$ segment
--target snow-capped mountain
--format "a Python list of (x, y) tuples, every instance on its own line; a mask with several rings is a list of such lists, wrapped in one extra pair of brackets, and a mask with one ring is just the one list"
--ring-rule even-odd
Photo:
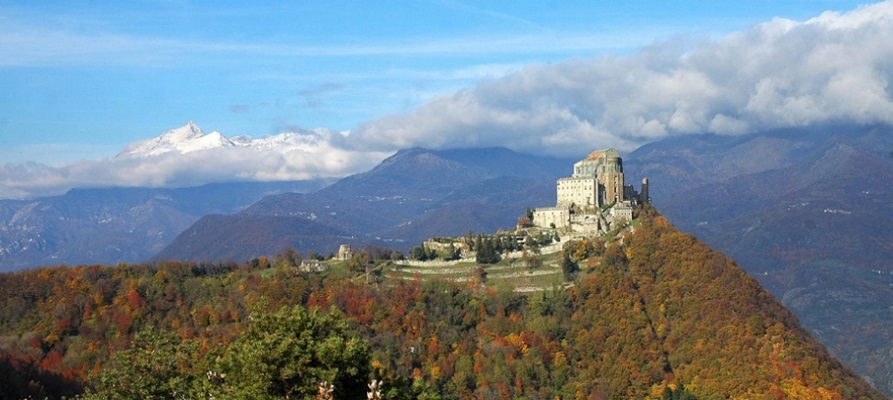
[(117, 157), (149, 157), (173, 152), (184, 154), (220, 148), (250, 148), (262, 151), (272, 151), (282, 153), (296, 150), (309, 151), (320, 146), (335, 133), (320, 129), (302, 133), (288, 132), (256, 139), (246, 135), (236, 136), (230, 139), (216, 131), (206, 134), (191, 120), (186, 125), (168, 131), (155, 138), (130, 144), (123, 151), (119, 153)]
[(227, 147), (233, 147), (237, 145), (217, 131), (205, 134), (192, 120), (185, 125), (168, 131), (155, 138), (134, 143), (127, 146), (117, 157), (142, 157), (155, 156), (171, 152), (183, 154), (204, 150)]
[(309, 151), (315, 148), (318, 148), (326, 143), (335, 135), (339, 135), (339, 133), (335, 133), (321, 129), (299, 133), (293, 132), (289, 132), (268, 136), (263, 138), (253, 139), (247, 136), (239, 136), (237, 141), (235, 137), (233, 141), (236, 145), (250, 147), (260, 150), (278, 150), (283, 152), (296, 150)]
[(247, 135), (235, 136), (231, 139), (217, 132), (206, 134), (192, 121), (185, 125), (168, 131), (154, 138), (129, 144), (114, 158), (92, 164), (86, 182), (100, 181), (97, 187), (110, 186), (187, 187), (216, 182), (243, 181), (287, 181), (341, 177), (370, 168), (391, 154), (386, 151), (370, 151), (348, 141), (349, 132), (337, 132), (322, 128), (310, 130), (301, 129), (255, 139)]

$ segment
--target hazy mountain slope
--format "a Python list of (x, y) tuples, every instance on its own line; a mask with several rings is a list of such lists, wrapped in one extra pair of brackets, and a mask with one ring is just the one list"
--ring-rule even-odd
[[(326, 245), (333, 242), (338, 243), (359, 244), (356, 240), (344, 232), (303, 218), (295, 217), (278, 217), (238, 214), (233, 216), (211, 215), (203, 217), (179, 235), (178, 239), (156, 256), (157, 259), (180, 260), (179, 254), (195, 254), (194, 259), (216, 261), (238, 260), (245, 261), (255, 257), (273, 255), (289, 247), (299, 251), (312, 250), (320, 252), (336, 252), (338, 248), (330, 249)], [(184, 236), (191, 240), (181, 240)]]
[[(784, 168), (797, 162), (826, 140), (841, 131), (845, 131), (852, 127), (823, 126), (803, 128), (777, 130), (742, 136), (694, 135), (674, 137), (642, 146), (624, 157), (625, 174), (637, 182), (643, 177), (650, 178), (652, 198), (658, 202), (676, 193), (687, 192), (706, 184), (723, 182), (733, 177)], [(868, 129), (859, 127), (861, 133)]]
[[(774, 132), (731, 139), (723, 146), (708, 148), (694, 146), (685, 151), (698, 153), (690, 158), (696, 160), (711, 158), (727, 165), (743, 165), (754, 160), (753, 167), (742, 167), (737, 175), (697, 176), (689, 180), (703, 182), (699, 187), (663, 187), (664, 197), (652, 193), (652, 197), (666, 215), (683, 230), (693, 232), (713, 246), (730, 255), (797, 314), (806, 327), (840, 358), (867, 376), (886, 393), (893, 394), (893, 339), (883, 332), (893, 331), (889, 310), (893, 305), (893, 270), (889, 260), (893, 259), (893, 204), (890, 185), (893, 180), (893, 131), (883, 127), (837, 127), (817, 130), (806, 129), (784, 136)], [(771, 142), (788, 154), (783, 163), (776, 162), (778, 152), (735, 152), (737, 147), (760, 142)], [(665, 157), (666, 167), (654, 156), (661, 147), (659, 143), (651, 145), (646, 164), (652, 171), (682, 169), (672, 157)], [(666, 148), (683, 148), (690, 140), (679, 140)], [(638, 167), (638, 158), (627, 163)]]
[[(702, 188), (704, 194), (720, 204), (744, 203), (743, 207), (734, 208), (724, 207), (717, 211), (708, 206), (699, 209), (678, 207), (692, 217), (721, 223), (696, 224), (694, 229), (696, 233), (713, 237), (739, 259), (743, 261), (762, 255), (769, 256), (779, 262), (789, 258), (784, 253), (793, 249), (808, 250), (811, 254), (800, 251), (801, 262), (835, 256), (843, 258), (860, 258), (866, 267), (883, 263), (892, 252), (882, 244), (893, 242), (893, 204), (890, 200), (893, 192), (889, 184), (893, 181), (893, 160), (881, 159), (842, 141), (834, 141), (816, 157), (785, 169), (733, 178), (723, 185), (711, 185)], [(685, 202), (678, 198), (671, 198), (671, 205)]]
[[(554, 183), (557, 178), (570, 173), (572, 162), (553, 158), (522, 155), (503, 148), (453, 150), (439, 151), (415, 148), (400, 151), (368, 172), (349, 176), (317, 192), (305, 194), (289, 193), (266, 197), (239, 213), (243, 215), (303, 218), (345, 233), (361, 242), (405, 250), (432, 236), (459, 234), (471, 229), (484, 232), (513, 227), (526, 208), (554, 204)], [(195, 238), (215, 233), (195, 230), (195, 236), (182, 236), (172, 243), (170, 251), (166, 250), (161, 254), (168, 258), (201, 259), (197, 253), (184, 250), (199, 247), (179, 241), (204, 240)], [(230, 247), (252, 242), (249, 232), (259, 230), (245, 226), (245, 237), (232, 236), (232, 241), (218, 244), (204, 254), (224, 254)], [(313, 250), (324, 253), (336, 251), (341, 240), (329, 236), (330, 241)], [(259, 248), (251, 248), (247, 253), (264, 254)], [(296, 241), (291, 246), (297, 249), (308, 250)]]
[(396, 227), (383, 233), (386, 237), (397, 237), (406, 238), (407, 244), (418, 243), (429, 238), (439, 236), (457, 236), (466, 234), (470, 230), (477, 233), (494, 232), (500, 229), (513, 229), (526, 209), (555, 204), (555, 179), (544, 179), (538, 180), (514, 177), (499, 177), (464, 186), (434, 204), (411, 223)]
[(138, 261), (147, 259), (162, 249), (182, 231), (203, 215), (211, 213), (232, 213), (244, 208), (267, 194), (291, 190), (308, 190), (321, 188), (326, 181), (251, 183), (247, 182), (214, 184), (191, 188), (176, 189), (128, 188), (74, 189), (64, 195), (24, 201), (16, 200), (0, 200), (0, 272), (41, 265), (68, 264), (115, 263), (119, 261)]

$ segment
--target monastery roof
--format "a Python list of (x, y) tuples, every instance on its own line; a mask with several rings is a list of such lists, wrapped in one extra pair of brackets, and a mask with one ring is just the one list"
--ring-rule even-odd
[(612, 148), (606, 148), (608, 149), (597, 150), (592, 152), (587, 156), (587, 160), (595, 160), (608, 157), (619, 157), (620, 155), (616, 149)]

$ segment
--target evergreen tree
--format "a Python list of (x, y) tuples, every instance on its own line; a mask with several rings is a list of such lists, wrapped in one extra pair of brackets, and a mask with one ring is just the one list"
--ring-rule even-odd
[(481, 235), (479, 235), (476, 244), (477, 249), (476, 258), (476, 262), (483, 264), (492, 264), (497, 262), (501, 259), (499, 253), (496, 249), (493, 238), (485, 238)]
[(577, 264), (573, 262), (567, 252), (563, 252), (563, 255), (561, 260), (560, 265), (564, 278), (564, 280), (568, 282), (573, 281), (575, 273), (580, 269)]
[(425, 261), (428, 260), (428, 253), (423, 246), (415, 246), (410, 249), (410, 258), (421, 261)]

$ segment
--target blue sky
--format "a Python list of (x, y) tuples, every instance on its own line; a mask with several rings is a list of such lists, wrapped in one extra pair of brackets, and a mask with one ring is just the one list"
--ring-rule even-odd
[[(710, 128), (739, 133), (759, 125), (796, 124), (808, 107), (786, 116), (758, 116), (754, 108), (744, 117), (734, 110), (694, 109), (686, 94), (675, 94), (680, 120), (671, 109), (649, 115), (645, 102), (631, 100), (627, 110), (643, 108), (634, 116), (576, 113), (567, 96), (558, 101), (584, 126), (541, 125), (552, 136), (531, 138), (506, 127), (525, 125), (510, 107), (544, 112), (523, 115), (531, 121), (556, 110), (548, 98), (569, 95), (544, 88), (524, 92), (545, 78), (562, 87), (556, 73), (570, 79), (585, 66), (594, 92), (605, 93), (623, 79), (654, 84), (647, 75), (634, 75), (641, 65), (654, 72), (687, 70), (691, 65), (696, 74), (680, 74), (665, 85), (706, 76), (714, 88), (723, 80), (695, 56), (735, 46), (765, 40), (773, 46), (786, 42), (771, 33), (816, 29), (809, 21), (828, 11), (836, 18), (859, 9), (859, 1), (632, 1), (464, 2), (455, 1), (249, 2), (146, 1), (116, 2), (0, 1), (0, 164), (0, 179), (22, 170), (22, 163), (40, 163), (41, 168), (112, 158), (129, 143), (148, 139), (193, 120), (206, 131), (218, 130), (228, 137), (246, 134), (255, 137), (316, 128), (351, 133), (349, 139), (386, 153), (408, 145), (505, 145), (516, 150), (566, 154), (575, 134), (605, 145), (613, 136), (624, 150), (668, 134), (700, 132)], [(610, 109), (609, 100), (580, 99), (579, 106)], [(747, 91), (759, 92), (761, 78), (747, 76)], [(474, 102), (500, 106), (472, 111), (462, 108)], [(851, 16), (846, 22), (852, 25), (866, 18)], [(790, 86), (771, 86), (770, 95)], [(767, 64), (755, 69), (771, 75)], [(840, 41), (839, 35), (829, 34), (827, 40)], [(523, 104), (526, 95), (540, 99)]]
[(126, 143), (149, 138), (192, 119), (206, 130), (217, 130), (227, 135), (248, 134), (258, 136), (283, 132), (295, 127), (346, 130), (379, 116), (408, 111), (436, 94), (453, 91), (482, 79), (495, 78), (526, 65), (608, 53), (624, 54), (648, 44), (680, 37), (720, 36), (778, 16), (802, 21), (826, 10), (848, 10), (856, 7), (853, 1), (691, 1), (674, 4), (663, 1), (504, 2), (398, 1), (374, 2), (287, 2), (279, 3), (166, 1), (122, 2), (5, 2), (0, 2), (0, 128), (0, 154), (6, 162), (35, 161), (49, 163), (115, 155)]

